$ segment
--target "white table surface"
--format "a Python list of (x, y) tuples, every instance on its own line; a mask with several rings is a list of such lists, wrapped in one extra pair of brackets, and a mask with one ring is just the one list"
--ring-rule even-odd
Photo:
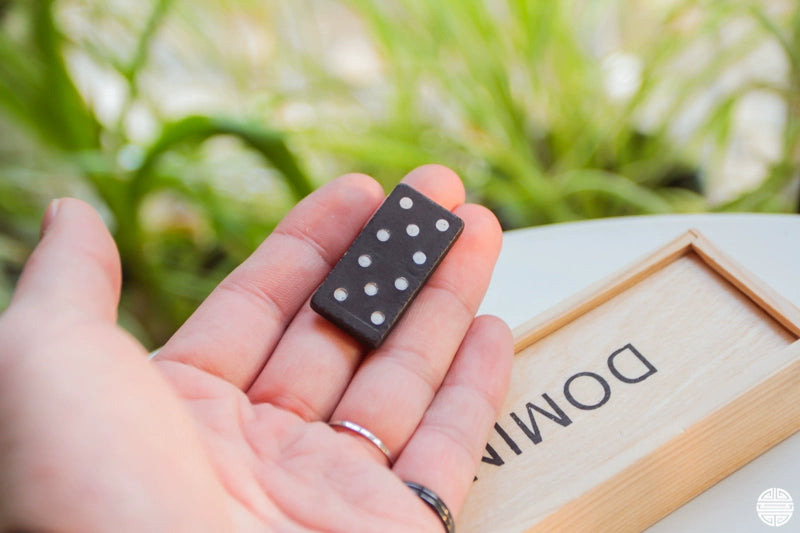
[[(515, 327), (600, 279), (622, 269), (692, 228), (696, 228), (726, 253), (793, 303), (800, 306), (800, 215), (724, 214), (702, 214), (615, 218), (536, 227), (506, 232), (502, 251), (489, 290), (479, 312), (496, 314)], [(800, 433), (797, 433), (686, 504), (648, 529), (648, 533), (658, 533), (800, 531)], [(769, 527), (761, 522), (756, 513), (756, 499), (765, 490), (772, 487), (783, 488), (793, 497), (795, 514), (782, 528)]]

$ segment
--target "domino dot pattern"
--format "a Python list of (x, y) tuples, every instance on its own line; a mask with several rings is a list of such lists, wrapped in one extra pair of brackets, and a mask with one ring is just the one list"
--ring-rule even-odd
[(311, 302), (312, 308), (368, 346), (375, 347), (384, 339), (462, 231), (464, 221), (409, 186), (401, 184), (388, 197), (314, 295)]
[[(415, 264), (421, 265), (425, 263), (427, 259), (426, 254), (420, 250), (413, 253), (412, 259)], [(376, 295), (378, 291), (378, 285), (374, 282), (370, 282), (363, 286), (365, 294), (372, 296)], [(411, 223), (406, 226), (406, 233), (411, 237), (417, 237), (420, 233), (420, 229), (417, 224)], [(391, 236), (391, 232), (387, 229), (383, 228), (376, 233), (377, 240), (381, 242), (387, 242)], [(338, 301), (344, 301), (347, 297), (347, 289), (341, 287), (334, 289), (334, 298)], [(372, 260), (368, 254), (363, 254), (358, 257), (358, 264), (364, 268), (371, 266)], [(408, 280), (402, 277), (396, 279), (394, 285), (397, 290), (403, 291), (408, 288)], [(411, 209), (413, 202), (409, 197), (404, 197), (399, 200), (400, 207), (404, 209)], [(438, 219), (435, 226), (438, 231), (446, 231), (449, 227), (449, 223), (443, 219)], [(376, 315), (374, 312), (370, 320), (375, 324), (379, 324), (383, 322), (383, 318), (376, 319)], [(378, 311), (378, 315), (383, 315)]]
[(377, 284), (373, 282), (368, 282), (364, 287), (364, 292), (369, 296), (373, 296), (377, 294), (378, 292), (378, 288)]

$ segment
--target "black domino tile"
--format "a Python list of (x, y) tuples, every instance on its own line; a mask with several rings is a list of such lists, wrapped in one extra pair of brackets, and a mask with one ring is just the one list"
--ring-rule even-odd
[(381, 344), (463, 230), (464, 223), (460, 218), (409, 186), (401, 183), (389, 195), (311, 298), (311, 308), (368, 347), (375, 348)]

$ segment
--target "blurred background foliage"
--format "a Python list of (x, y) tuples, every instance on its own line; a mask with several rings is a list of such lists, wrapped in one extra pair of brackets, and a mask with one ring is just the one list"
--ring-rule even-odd
[(372, 173), (388, 190), (412, 167), (434, 161), (453, 167), (466, 182), (470, 199), (491, 207), (506, 228), (607, 216), (704, 211), (797, 212), (800, 153), (800, 6), (796, 1), (543, 0), (226, 0), (0, 0), (0, 310), (7, 304), (22, 264), (37, 240), (40, 216), (50, 198), (67, 195), (85, 198), (100, 210), (118, 242), (125, 275), (120, 322), (151, 348), (161, 344), (221, 278), (250, 253), (299, 199), (342, 172)]

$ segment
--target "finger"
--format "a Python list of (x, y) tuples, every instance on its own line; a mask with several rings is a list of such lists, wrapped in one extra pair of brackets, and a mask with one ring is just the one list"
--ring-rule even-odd
[(464, 203), (466, 194), (461, 180), (455, 172), (447, 167), (435, 164), (429, 164), (414, 169), (403, 178), (402, 182), (412, 187), (435, 201), (446, 209), (451, 210)]
[(232, 272), (211, 294), (159, 353), (158, 360), (170, 360), (192, 365), (223, 378), (241, 388), (247, 388), (262, 368), (292, 318), (329, 271), (383, 199), (383, 189), (369, 176), (350, 174), (337, 179), (311, 194), (297, 205), (249, 258)]
[(488, 284), (500, 246), (502, 235), (497, 221), (489, 211), (477, 205), (465, 204), (455, 211), (465, 222), (463, 233), (398, 325), (381, 348), (364, 361), (357, 371), (331, 418), (337, 420), (349, 420), (368, 429), (384, 442), (395, 457), (400, 452), (426, 411), (471, 323)]
[(43, 218), (41, 239), (26, 263), (18, 284), (11, 304), (30, 304), (48, 307), (48, 317), (57, 313), (60, 317), (74, 316), (115, 322), (121, 284), (121, 269), (119, 256), (112, 238), (96, 211), (83, 201), (70, 198), (65, 198), (52, 201)]
[[(194, 516), (200, 508), (205, 518), (226, 512), (224, 491), (196, 434), (197, 427), (173, 391), (153, 369), (143, 348), (114, 323), (121, 282), (120, 260), (113, 241), (97, 213), (83, 201), (65, 198), (52, 202), (44, 217), (40, 241), (25, 266), (11, 304), (0, 320), (0, 442), (0, 521), (11, 529), (37, 531), (118, 531), (122, 529), (149, 531), (158, 522), (165, 531), (197, 531), (201, 521)], [(95, 495), (111, 504), (101, 509), (67, 504), (79, 494)], [(131, 496), (147, 489), (148, 503), (131, 505)], [(228, 531), (218, 521), (202, 524), (206, 530)], [(24, 521), (14, 522), (14, 514), (22, 511)]]
[(507, 325), (496, 317), (482, 316), (473, 323), (443, 383), (413, 436), (395, 463), (393, 470), (401, 479), (418, 483), (434, 491), (448, 506), (453, 514), (457, 514), (473, 481), (477, 466), (494, 422), (497, 418), (508, 389), (513, 352), (513, 338)]
[[(360, 361), (364, 351), (356, 341), (321, 317), (306, 304), (299, 312), (287, 330), (264, 369), (248, 391), (249, 396), (253, 402), (268, 402), (293, 412), (307, 420), (327, 420), (334, 409)], [(402, 181), (450, 210), (463, 203), (465, 194), (462, 182), (452, 170), (438, 165), (428, 165), (416, 169), (407, 175)]]

